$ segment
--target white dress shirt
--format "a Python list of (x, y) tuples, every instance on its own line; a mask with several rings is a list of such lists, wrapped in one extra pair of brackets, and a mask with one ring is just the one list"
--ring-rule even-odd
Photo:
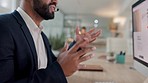
[(38, 59), (38, 69), (45, 69), (47, 66), (47, 53), (46, 52), (44, 43), (41, 35), (41, 30), (42, 32), (43, 27), (38, 27), (32, 19), (24, 10), (19, 7), (18, 6), (17, 10), (24, 20), (27, 26), (28, 27), (31, 34), (33, 38), (36, 50)]

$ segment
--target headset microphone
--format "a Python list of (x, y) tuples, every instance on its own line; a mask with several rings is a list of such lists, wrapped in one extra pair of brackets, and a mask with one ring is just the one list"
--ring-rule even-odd
[(58, 12), (59, 10), (59, 8), (56, 8), (55, 12)]

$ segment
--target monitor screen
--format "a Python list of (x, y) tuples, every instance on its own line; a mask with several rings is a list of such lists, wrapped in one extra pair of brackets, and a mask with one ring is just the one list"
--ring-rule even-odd
[(133, 25), (133, 48), (134, 60), (138, 61), (139, 62), (143, 65), (147, 67), (148, 67), (148, 5), (147, 7), (148, 3), (148, 0), (139, 0), (139, 1), (135, 3), (132, 7)]

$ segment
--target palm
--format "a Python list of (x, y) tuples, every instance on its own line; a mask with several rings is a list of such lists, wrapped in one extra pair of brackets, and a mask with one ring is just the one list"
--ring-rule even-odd
[(96, 41), (96, 38), (100, 35), (101, 31), (102, 30), (97, 30), (96, 32), (96, 29), (92, 29), (89, 31), (83, 34), (79, 34), (80, 31), (79, 28), (76, 28), (76, 41), (83, 41), (84, 40), (89, 42), (87, 43), (90, 43), (94, 41), (95, 39)]

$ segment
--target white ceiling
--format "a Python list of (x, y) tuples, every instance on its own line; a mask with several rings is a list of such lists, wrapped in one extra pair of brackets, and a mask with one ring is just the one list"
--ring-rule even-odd
[(99, 16), (108, 17), (113, 17), (117, 16), (121, 13), (125, 11), (124, 10), (128, 8), (128, 6), (132, 4), (134, 2), (132, 1), (137, 1), (135, 0), (57, 0), (59, 1), (58, 6), (60, 9), (61, 10), (66, 14), (83, 15), (89, 15), (91, 14)]

